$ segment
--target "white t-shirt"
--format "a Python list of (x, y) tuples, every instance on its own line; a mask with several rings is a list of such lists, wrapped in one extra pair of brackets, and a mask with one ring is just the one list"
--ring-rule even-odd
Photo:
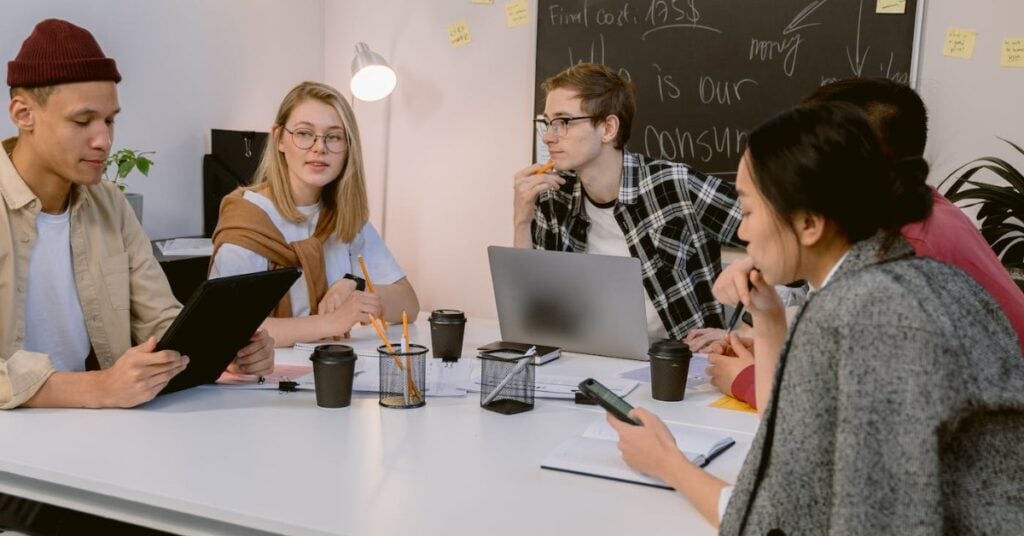
[(53, 215), (40, 212), (35, 219), (37, 237), (32, 249), (27, 277), (25, 312), (25, 350), (48, 354), (56, 371), (85, 371), (85, 360), (90, 352), (91, 345), (77, 292), (71, 256), (69, 211), (59, 215)]
[[(372, 225), (368, 221), (350, 244), (334, 238), (327, 240), (324, 245), (324, 254), (328, 287), (347, 274), (364, 277), (357, 259), (357, 255), (362, 255), (374, 283), (383, 285), (395, 283), (406, 276)], [(297, 207), (307, 218), (302, 222), (290, 222), (280, 215), (269, 198), (252, 191), (245, 191), (243, 197), (265, 211), (287, 241), (292, 242), (306, 239), (314, 233), (319, 217), (321, 204)], [(269, 260), (248, 249), (232, 244), (224, 244), (218, 249), (209, 278), (213, 278), (265, 271), (269, 268)], [(294, 317), (309, 315), (310, 307), (307, 287), (304, 274), (294, 283), (289, 292)]]
[[(585, 210), (590, 220), (590, 226), (587, 239), (586, 253), (627, 257), (631, 256), (624, 234), (614, 217), (614, 207), (602, 208), (595, 205), (588, 197), (584, 195)], [(665, 327), (645, 288), (644, 290), (645, 312), (650, 340), (663, 339), (668, 337)]]

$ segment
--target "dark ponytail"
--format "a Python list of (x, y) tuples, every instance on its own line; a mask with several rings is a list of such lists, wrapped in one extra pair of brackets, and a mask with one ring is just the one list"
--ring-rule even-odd
[(885, 222), (885, 228), (899, 230), (906, 224), (923, 220), (930, 216), (933, 203), (932, 191), (926, 182), (929, 171), (929, 165), (921, 156), (900, 159), (893, 162), (890, 178), (892, 207), (887, 211), (891, 221)]
[(906, 158), (897, 163), (883, 155), (877, 136), (864, 113), (853, 105), (842, 103), (819, 103), (795, 107), (772, 118), (754, 130), (747, 141), (754, 183), (773, 209), (786, 223), (794, 213), (801, 210), (820, 214), (837, 224), (851, 242), (859, 242), (882, 231), (895, 235), (903, 225), (927, 217), (931, 208), (931, 193), (925, 181), (928, 171), (927, 163), (921, 158)]

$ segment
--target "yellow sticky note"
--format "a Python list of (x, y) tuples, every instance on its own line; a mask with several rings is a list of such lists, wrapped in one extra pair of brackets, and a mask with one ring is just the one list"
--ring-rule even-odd
[(709, 407), (752, 413), (756, 413), (756, 409), (741, 401), (730, 396), (726, 395), (717, 400), (709, 405)]
[(529, 24), (529, 9), (527, 0), (515, 0), (505, 4), (506, 23), (509, 28)]
[(950, 28), (947, 32), (946, 40), (943, 53), (946, 56), (967, 59), (972, 57), (977, 36), (977, 32), (973, 30), (953, 28)]
[(1005, 38), (1003, 42), (1000, 65), (1003, 67), (1024, 67), (1024, 38)]
[(876, 14), (904, 14), (906, 10), (906, 0), (877, 0), (876, 5)]
[(469, 31), (468, 24), (464, 21), (460, 21), (448, 25), (448, 35), (451, 46), (455, 48), (465, 46), (471, 42), (471, 36)]
[(492, 0), (471, 0), (471, 3), (476, 4), (486, 5), (490, 5), (494, 3), (494, 1)]

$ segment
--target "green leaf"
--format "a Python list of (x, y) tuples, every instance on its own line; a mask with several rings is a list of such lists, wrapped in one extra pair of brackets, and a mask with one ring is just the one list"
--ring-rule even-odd
[(118, 178), (124, 178), (133, 170), (135, 166), (135, 162), (132, 160), (128, 161), (123, 161), (118, 163)]
[(144, 176), (148, 176), (149, 171), (152, 164), (152, 161), (144, 157), (140, 157), (136, 163), (138, 169)]

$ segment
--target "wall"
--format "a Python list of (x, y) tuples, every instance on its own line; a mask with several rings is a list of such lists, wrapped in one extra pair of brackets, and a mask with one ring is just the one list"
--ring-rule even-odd
[[(501, 0), (492, 5), (474, 5), (467, 0), (438, 2), (403, 2), (395, 0), (351, 1), (327, 0), (325, 23), (325, 80), (347, 90), (354, 44), (361, 40), (388, 59), (399, 75), (398, 85), (389, 103), (355, 103), (366, 152), (373, 210), (385, 210), (385, 240), (409, 274), (425, 310), (442, 307), (462, 308), (471, 316), (495, 316), (486, 245), (511, 245), (512, 174), (530, 163), (535, 24), (507, 29)], [(469, 26), (473, 42), (459, 49), (448, 45), (447, 24), (464, 19)], [(381, 204), (383, 158), (387, 162), (386, 208)]]
[[(511, 244), (511, 175), (530, 162), (529, 138), (532, 103), (536, 1), (531, 1), (531, 26), (506, 29), (502, 0), (492, 5), (472, 5), (469, 0), (405, 3), (389, 0), (326, 0), (326, 81), (347, 87), (353, 43), (363, 39), (392, 62), (400, 77), (387, 122), (386, 105), (357, 104), (369, 162), (386, 158), (388, 169), (386, 220), (387, 242), (411, 276), (426, 310), (439, 306), (461, 307), (474, 316), (495, 316), (485, 246)], [(1024, 69), (1003, 69), (998, 66), (998, 48), (1004, 36), (1024, 36), (1024, 3), (1017, 0), (988, 0), (981, 2), (929, 0), (925, 7), (919, 86), (931, 113), (931, 136), (926, 154), (933, 163), (932, 182), (937, 182), (960, 164), (984, 154), (1013, 155), (994, 136), (1004, 136), (1024, 145), (1024, 126), (1017, 102), (1024, 93)], [(948, 26), (975, 28), (980, 32), (974, 59), (967, 61), (942, 57), (942, 46)], [(463, 48), (451, 49), (445, 36), (448, 23), (466, 19), (473, 41)], [(383, 166), (378, 162), (370, 178), (380, 189)]]
[[(390, 61), (401, 76), (397, 90), (387, 102), (355, 104), (365, 145), (372, 218), (416, 286), (425, 310), (456, 306), (477, 317), (495, 315), (485, 246), (511, 244), (511, 175), (529, 163), (536, 25), (506, 28), (502, 0), (492, 5), (476, 5), (467, 0), (404, 2), (396, 0), (245, 0), (137, 2), (126, 0), (51, 0), (44, 2), (7, 2), (0, 24), (0, 59), (9, 60), (37, 21), (49, 16), (65, 17), (92, 30), (108, 54), (115, 57), (126, 80), (119, 86), (123, 111), (115, 145), (157, 150), (157, 161), (150, 178), (135, 178), (130, 189), (147, 195), (145, 227), (154, 238), (195, 234), (201, 230), (201, 155), (208, 151), (210, 127), (266, 130), (282, 95), (299, 80), (321, 78), (347, 92), (354, 43), (364, 41)], [(1024, 91), (1024, 70), (998, 67), (998, 48), (1004, 36), (1024, 36), (1024, 4), (1018, 0), (953, 1), (931, 0), (926, 3), (920, 71), (921, 92), (931, 112), (931, 134), (927, 155), (934, 164), (933, 182), (969, 159), (988, 154), (1013, 156), (996, 135), (1024, 143), (1024, 127), (1017, 102)], [(980, 32), (973, 61), (942, 57), (942, 46), (948, 26), (974, 28)], [(457, 50), (448, 46), (446, 25), (459, 20), (468, 22), (473, 42)], [(0, 136), (14, 134), (10, 123), (1, 121)]]
[[(282, 96), (299, 80), (323, 78), (323, 0), (221, 0), (206, 2), (195, 0), (144, 2), (127, 0), (51, 0), (27, 2), (3, 1), (0, 22), (0, 56), (6, 76), (6, 62), (13, 59), (36, 23), (48, 17), (63, 18), (91, 30), (106, 54), (116, 59), (123, 81), (118, 85), (122, 112), (118, 118), (114, 146), (157, 151), (149, 178), (138, 175), (129, 179), (129, 190), (145, 195), (144, 225), (151, 238), (197, 235), (202, 233), (202, 155), (209, 151), (209, 129), (267, 130)], [(9, 120), (0, 121), (0, 137), (17, 134)]]
[[(1024, 123), (1020, 105), (1024, 89), (1024, 68), (1000, 68), (999, 61), (1002, 42), (1005, 37), (1024, 37), (1024, 3), (1019, 0), (986, 0), (982, 2), (963, 2), (952, 0), (927, 1), (924, 25), (924, 44), (921, 56), (920, 91), (930, 111), (930, 134), (926, 155), (932, 164), (932, 182), (937, 183), (955, 169), (974, 158), (991, 155), (1012, 159), (1020, 170), (1024, 165), (1024, 157), (996, 138), (1002, 137), (1024, 146)], [(973, 57), (969, 60), (945, 57), (942, 52), (948, 27), (973, 29), (979, 32)]]

